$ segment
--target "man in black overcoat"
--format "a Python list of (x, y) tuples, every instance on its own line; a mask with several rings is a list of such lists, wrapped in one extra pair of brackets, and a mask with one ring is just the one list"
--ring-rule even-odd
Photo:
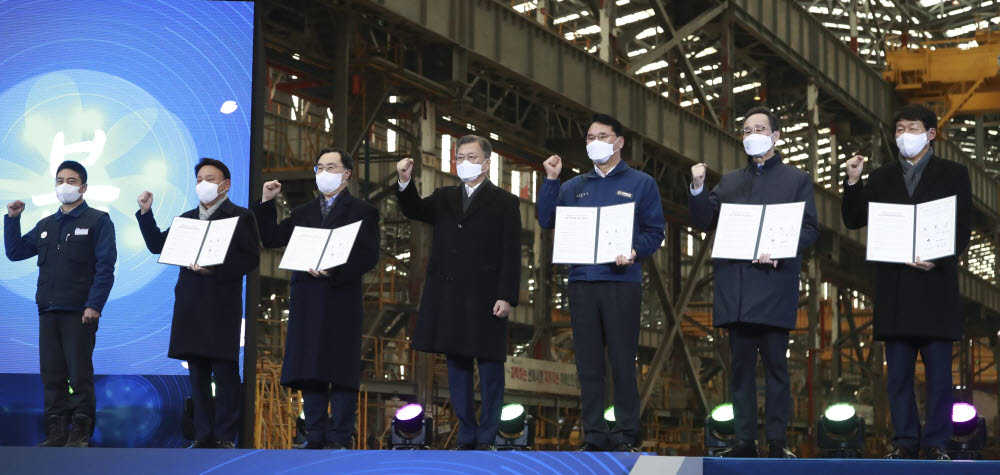
[[(413, 343), (416, 350), (447, 355), (449, 386), (453, 407), (459, 422), (456, 450), (492, 450), (499, 426), (504, 388), (504, 364), (507, 353), (507, 316), (518, 303), (520, 279), (520, 239), (521, 225), (518, 198), (488, 181), (492, 148), (488, 139), (468, 134), (456, 142), (457, 172), (464, 184), (439, 188), (426, 198), (420, 197), (414, 184), (410, 183), (413, 159), (404, 159), (397, 164), (398, 178), (397, 194), (402, 212), (409, 218), (433, 225), (433, 240)], [(478, 364), (482, 405), (478, 423), (476, 418), (473, 381), (474, 359)]]
[[(254, 218), (250, 211), (233, 203), (227, 195), (232, 183), (229, 168), (219, 160), (204, 158), (195, 167), (199, 206), (182, 214), (184, 218), (212, 221), (236, 217), (238, 221), (223, 264), (204, 268), (194, 265), (180, 268), (175, 291), (175, 298), (168, 357), (186, 361), (189, 370), (194, 412), (195, 439), (190, 448), (234, 448), (239, 423), (241, 384), (238, 365), (244, 306), (244, 276), (256, 268), (259, 262), (259, 238)], [(139, 209), (136, 215), (145, 243), (151, 253), (160, 254), (170, 230), (161, 232), (157, 226), (152, 209), (154, 195), (146, 190), (138, 198)], [(214, 374), (217, 391), (213, 403), (212, 381)]]
[(379, 212), (372, 205), (351, 195), (347, 187), (353, 172), (353, 159), (347, 151), (330, 147), (320, 150), (314, 169), (320, 196), (292, 210), (290, 216), (278, 223), (274, 199), (282, 188), (278, 180), (264, 183), (262, 202), (253, 206), (265, 248), (278, 248), (287, 245), (296, 226), (333, 229), (360, 221), (361, 226), (346, 263), (325, 271), (312, 269), (308, 272), (293, 272), (290, 285), (290, 307), (281, 378), (282, 385), (302, 391), (307, 434), (307, 442), (295, 447), (302, 449), (343, 449), (349, 447), (354, 429), (360, 374), (362, 323), (364, 315), (362, 276), (377, 265), (379, 254)]
[(784, 162), (775, 145), (780, 138), (780, 123), (771, 111), (763, 106), (747, 111), (742, 130), (743, 142), (748, 158), (746, 167), (726, 173), (716, 187), (709, 192), (704, 192), (705, 164), (692, 166), (693, 180), (688, 200), (693, 226), (703, 230), (715, 229), (722, 203), (760, 205), (805, 202), (805, 206), (796, 258), (775, 261), (766, 253), (751, 261), (713, 258), (714, 276), (713, 325), (728, 329), (731, 352), (731, 383), (737, 443), (719, 455), (726, 457), (757, 457), (757, 400), (756, 369), (758, 352), (764, 365), (766, 379), (765, 430), (770, 458), (795, 458), (786, 445), (786, 432), (790, 414), (790, 390), (787, 357), (789, 331), (795, 327), (799, 298), (799, 278), (802, 255), (818, 238), (819, 232), (814, 196), (813, 180), (808, 173)]
[[(959, 300), (958, 259), (969, 244), (971, 229), (971, 187), (968, 169), (963, 165), (940, 158), (933, 153), (933, 141), (936, 136), (937, 116), (931, 111), (919, 105), (908, 105), (901, 108), (894, 116), (896, 142), (900, 151), (899, 157), (871, 172), (866, 183), (861, 179), (864, 157), (854, 156), (848, 162), (842, 205), (842, 217), (847, 228), (858, 229), (868, 225), (868, 202), (917, 204), (956, 195), (956, 218), (955, 255), (923, 262), (918, 255), (911, 264), (877, 263), (873, 318), (874, 338), (885, 342), (885, 354), (888, 376), (887, 383), (891, 417), (894, 428), (893, 449), (885, 458), (903, 459), (916, 458), (921, 448), (929, 459), (947, 460), (946, 447), (952, 436), (952, 345), (962, 334), (962, 314)], [(922, 429), (914, 393), (915, 362), (918, 352), (924, 364), (927, 387), (926, 421)]]

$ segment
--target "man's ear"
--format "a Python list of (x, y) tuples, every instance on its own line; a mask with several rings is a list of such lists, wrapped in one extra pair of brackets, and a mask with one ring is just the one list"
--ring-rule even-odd
[(78, 191), (82, 194), (86, 192), (87, 190), (87, 184), (82, 184), (84, 185), (81, 185)]
[(931, 128), (927, 130), (927, 133), (928, 141), (934, 140), (936, 137), (936, 128)]
[(781, 132), (779, 131), (775, 131), (774, 134), (774, 141), (775, 145), (781, 140), (780, 137)]
[(225, 179), (224, 182), (225, 184), (226, 182), (225, 189), (222, 189), (223, 187), (221, 183), (219, 187), (221, 189), (217, 192), (221, 193), (228, 192), (231, 188), (231, 180), (229, 179)]

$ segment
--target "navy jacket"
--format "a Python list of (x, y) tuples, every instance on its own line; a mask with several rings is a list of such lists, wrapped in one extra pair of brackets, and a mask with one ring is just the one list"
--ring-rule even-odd
[[(46, 259), (50, 253), (55, 257), (63, 247), (70, 252), (70, 259), (85, 268), (48, 269), (47, 273), (40, 271), (38, 307), (40, 312), (61, 310), (70, 311), (82, 311), (88, 307), (102, 313), (114, 282), (114, 273), (117, 256), (114, 226), (108, 214), (91, 208), (84, 202), (65, 215), (60, 208), (55, 214), (42, 219), (31, 231), (21, 237), (20, 218), (5, 217), (5, 248), (7, 257), (12, 261), (20, 261), (39, 255), (38, 267), (49, 266), (60, 267), (60, 259)], [(66, 302), (56, 305), (45, 304), (50, 299), (42, 298), (48, 282), (42, 282), (42, 273), (57, 277), (55, 287), (51, 290), (56, 292), (70, 284), (58, 282), (58, 276), (74, 277), (85, 276), (89, 290), (82, 293), (87, 296), (72, 302)], [(100, 213), (94, 226), (77, 227), (82, 215), (88, 211), (88, 215)], [(53, 220), (58, 223), (58, 236), (45, 230), (50, 228)], [(46, 254), (44, 259), (40, 253)]]
[(726, 173), (716, 187), (709, 192), (703, 190), (697, 195), (689, 195), (688, 203), (693, 226), (706, 231), (716, 228), (721, 203), (744, 204), (778, 204), (805, 201), (805, 207), (798, 248), (798, 257), (779, 261), (779, 266), (755, 264), (745, 260), (713, 259), (714, 277), (713, 326), (721, 327), (739, 322), (758, 324), (788, 329), (795, 328), (799, 298), (799, 278), (802, 254), (819, 238), (819, 232), (814, 197), (813, 181), (808, 173), (793, 166), (783, 163), (780, 153), (776, 152), (760, 169), (751, 159), (744, 168)]
[(654, 179), (646, 173), (630, 168), (623, 160), (603, 178), (595, 170), (576, 176), (560, 186), (558, 180), (545, 179), (537, 196), (537, 218), (541, 228), (550, 229), (554, 227), (556, 206), (600, 207), (635, 202), (635, 213), (633, 227), (633, 247), (636, 252), (636, 262), (630, 266), (620, 267), (613, 263), (593, 265), (570, 265), (569, 281), (617, 281), (641, 283), (642, 279), (641, 260), (650, 256), (660, 247), (664, 239), (665, 223), (659, 190)]

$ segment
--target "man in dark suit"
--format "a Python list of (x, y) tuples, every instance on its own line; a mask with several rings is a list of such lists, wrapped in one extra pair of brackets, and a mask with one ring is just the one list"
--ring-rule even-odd
[(281, 184), (275, 180), (264, 184), (262, 203), (253, 206), (265, 248), (278, 248), (287, 245), (296, 226), (331, 229), (362, 221), (361, 226), (346, 263), (328, 270), (311, 269), (308, 273), (294, 272), (291, 279), (289, 316), (281, 379), (283, 385), (302, 391), (308, 442), (295, 447), (302, 449), (344, 449), (350, 446), (354, 428), (360, 375), (362, 324), (364, 318), (362, 276), (377, 265), (379, 250), (379, 214), (375, 207), (351, 195), (347, 187), (353, 172), (353, 158), (344, 150), (330, 147), (320, 150), (314, 169), (320, 196), (293, 209), (290, 216), (278, 223), (274, 199), (281, 190)]
[(742, 130), (744, 148), (748, 156), (746, 167), (726, 173), (718, 185), (709, 192), (704, 191), (706, 167), (702, 163), (692, 167), (692, 181), (688, 202), (693, 226), (703, 230), (715, 229), (722, 204), (773, 204), (805, 202), (796, 258), (779, 261), (764, 253), (752, 261), (714, 259), (713, 325), (728, 329), (731, 352), (731, 385), (737, 443), (719, 454), (724, 457), (757, 457), (757, 396), (756, 371), (758, 352), (764, 364), (766, 379), (766, 434), (770, 458), (795, 458), (786, 443), (786, 432), (790, 414), (790, 388), (786, 353), (790, 330), (795, 327), (799, 298), (799, 278), (802, 254), (817, 240), (819, 233), (812, 179), (808, 173), (784, 162), (775, 145), (780, 138), (780, 123), (771, 111), (763, 106), (747, 111)]
[(56, 213), (41, 219), (31, 231), (21, 237), (20, 216), (26, 204), (19, 200), (8, 204), (4, 225), (5, 248), (8, 259), (18, 261), (38, 256), (39, 275), (36, 300), (39, 310), (39, 338), (40, 374), (44, 388), (44, 412), (47, 437), (41, 446), (87, 447), (93, 431), (96, 412), (96, 401), (92, 358), (99, 321), (113, 285), (115, 264), (117, 257), (114, 227), (108, 213), (89, 207), (83, 197), (87, 190), (87, 172), (79, 162), (65, 161), (57, 167), (55, 194), (61, 205)]
[[(181, 214), (185, 218), (211, 221), (237, 217), (238, 221), (224, 261), (221, 265), (203, 268), (194, 264), (180, 269), (175, 290), (175, 298), (168, 357), (186, 361), (189, 371), (194, 411), (195, 439), (190, 448), (234, 448), (239, 423), (241, 384), (238, 364), (244, 310), (243, 299), (243, 278), (259, 264), (259, 239), (254, 216), (248, 209), (238, 206), (228, 199), (231, 177), (228, 167), (220, 161), (204, 157), (195, 167), (198, 207)], [(139, 209), (136, 215), (145, 244), (151, 253), (160, 254), (170, 231), (159, 231), (152, 210), (153, 194), (145, 190), (138, 198)], [(214, 399), (212, 389), (213, 375), (217, 390)]]
[[(436, 189), (430, 196), (421, 199), (414, 184), (410, 183), (413, 159), (404, 159), (397, 164), (398, 182), (397, 194), (402, 212), (409, 218), (434, 225), (433, 241), (413, 343), (416, 350), (447, 355), (449, 386), (453, 407), (459, 422), (456, 450), (492, 450), (499, 426), (504, 387), (504, 364), (507, 353), (507, 316), (518, 303), (520, 278), (520, 215), (518, 198), (488, 181), (492, 148), (488, 139), (468, 134), (456, 142), (457, 174), (464, 184)], [(478, 362), (482, 406), (478, 423), (476, 419), (473, 378), (474, 361)]]
[[(936, 134), (937, 116), (931, 111), (919, 105), (906, 105), (894, 117), (896, 142), (900, 151), (899, 158), (872, 171), (866, 184), (861, 178), (864, 158), (856, 155), (848, 161), (842, 206), (842, 217), (847, 228), (860, 229), (868, 224), (868, 202), (917, 204), (956, 195), (956, 220), (955, 255), (930, 262), (919, 260), (908, 264), (878, 263), (874, 301), (873, 330), (876, 339), (885, 341), (885, 353), (888, 375), (887, 383), (891, 416), (894, 428), (893, 449), (885, 458), (901, 459), (916, 458), (921, 447), (929, 459), (947, 460), (946, 445), (951, 440), (952, 372), (952, 342), (961, 339), (962, 323), (958, 278), (958, 259), (968, 246), (971, 230), (971, 186), (967, 167), (935, 156), (932, 147)], [(918, 353), (922, 356), (927, 382), (927, 411), (925, 424), (922, 431), (914, 394), (915, 361)]]

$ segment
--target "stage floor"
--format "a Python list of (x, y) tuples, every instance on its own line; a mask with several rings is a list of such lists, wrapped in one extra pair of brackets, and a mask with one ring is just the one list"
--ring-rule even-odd
[(697, 457), (662, 457), (624, 453), (533, 452), (371, 451), (227, 450), (148, 449), (0, 447), (0, 473), (21, 474), (213, 474), (298, 474), (311, 473), (344, 474), (356, 473), (373, 474), (645, 474), (670, 475), (775, 474), (845, 475), (876, 473), (880, 475), (924, 474), (931, 475), (995, 475), (1000, 473), (1000, 461), (961, 462), (809, 459), (794, 460), (701, 458)]

